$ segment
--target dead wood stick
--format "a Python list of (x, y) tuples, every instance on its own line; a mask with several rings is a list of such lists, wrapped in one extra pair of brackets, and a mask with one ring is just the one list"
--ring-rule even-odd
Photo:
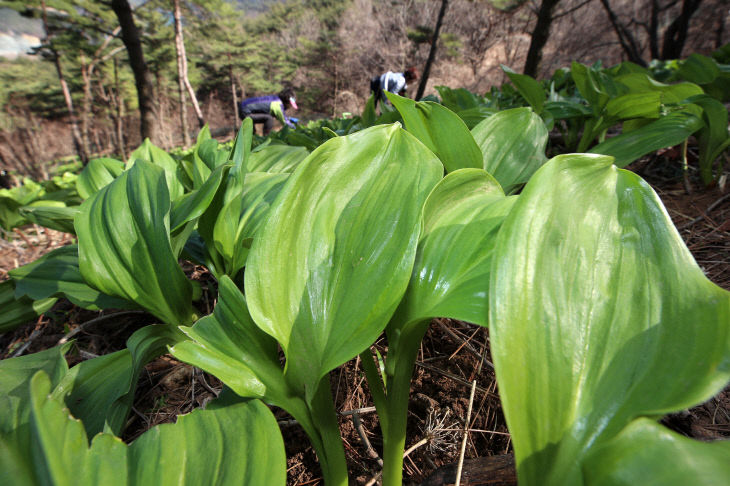
[[(517, 479), (513, 454), (483, 457), (464, 460), (462, 486), (517, 486)], [(451, 485), (455, 484), (456, 464), (452, 463), (442, 467), (433, 472), (420, 486), (438, 486)]]
[[(461, 345), (477, 358), (481, 360), (483, 357), (483, 355), (473, 347), (470, 343), (459, 336), (450, 329), (443, 323), (441, 319), (436, 319), (436, 321), (442, 329), (454, 339), (458, 341), (461, 341), (465, 344)], [(494, 369), (494, 365), (488, 360), (484, 358), (484, 362), (492, 369)]]
[(720, 198), (709, 206), (702, 215), (701, 215), (689, 222), (684, 224), (677, 229), (680, 231), (686, 229), (701, 221), (707, 217), (711, 211), (721, 204), (727, 199), (730, 198), (730, 192)]
[(461, 482), (462, 469), (468, 435), (468, 431), (470, 424), (471, 416), (476, 386), (476, 380), (473, 380), (471, 389), (468, 409), (466, 419), (464, 425), (463, 435), (459, 459), (456, 474), (456, 479), (455, 486), (460, 486)]
[(77, 334), (85, 330), (89, 327), (110, 318), (128, 315), (134, 315), (145, 314), (145, 311), (130, 310), (111, 314), (102, 315), (81, 324), (62, 337), (58, 342), (57, 345), (64, 344), (71, 338)]
[(382, 469), (383, 464), (382, 460), (378, 454), (372, 446), (366, 434), (361, 421), (358, 413), (353, 413), (351, 416), (355, 427), (358, 434), (365, 448), (367, 455), (372, 459), (376, 460), (379, 465)]
[[(442, 370), (438, 368), (427, 364), (417, 360), (416, 365), (429, 370), (433, 371), (453, 380), (465, 386), (471, 387), (471, 382), (463, 379), (458, 376), (446, 371)], [(500, 398), (496, 394), (478, 385), (477, 384), (476, 390), (487, 395), (492, 398), (496, 399)]]
[(15, 351), (11, 357), (13, 358), (21, 356), (26, 349), (31, 345), (35, 338), (41, 334), (42, 330), (40, 326), (37, 326), (26, 341), (19, 349)]

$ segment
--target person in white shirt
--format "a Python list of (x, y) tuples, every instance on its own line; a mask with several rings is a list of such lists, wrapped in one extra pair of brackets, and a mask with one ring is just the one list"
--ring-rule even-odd
[(407, 82), (418, 80), (418, 74), (416, 68), (410, 67), (403, 72), (396, 73), (389, 71), (383, 74), (372, 78), (370, 84), (370, 91), (375, 97), (375, 107), (377, 108), (378, 103), (381, 99), (385, 104), (390, 104), (387, 98), (384, 94), (385, 91), (397, 94), (400, 96), (406, 96)]

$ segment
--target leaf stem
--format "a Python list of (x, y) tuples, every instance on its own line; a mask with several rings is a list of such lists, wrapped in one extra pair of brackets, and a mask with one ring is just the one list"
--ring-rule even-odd
[(428, 327), (430, 320), (408, 323), (401, 328), (399, 333), (390, 333), (389, 336), (398, 336), (390, 344), (386, 367), (387, 379), (386, 406), (384, 414), (379, 408), (379, 416), (387, 416), (388, 427), (383, 430), (383, 486), (401, 486), (402, 482), (403, 454), (406, 439), (407, 413), (411, 380), (417, 356), (421, 341)]
[(594, 131), (597, 124), (596, 119), (590, 118), (592, 119), (587, 120), (584, 126), (584, 130), (576, 150), (579, 153), (585, 152), (595, 137), (596, 136)]
[[(374, 361), (370, 347), (360, 354), (361, 361), (366, 377), (371, 395), (377, 411), (385, 410), (387, 402), (382, 380)], [(387, 434), (387, 416), (379, 412), (379, 421), (384, 435)]]
[(326, 486), (348, 486), (348, 476), (347, 465), (338, 421), (330, 389), (329, 375), (326, 375), (320, 382), (309, 406), (311, 415), (314, 425), (317, 429), (321, 438), (321, 444), (319, 448), (314, 446), (321, 463)]

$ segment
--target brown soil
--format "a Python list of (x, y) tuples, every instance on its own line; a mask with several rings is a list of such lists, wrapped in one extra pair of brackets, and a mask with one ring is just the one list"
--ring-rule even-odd
[[(422, 344), (412, 385), (406, 448), (418, 445), (405, 459), (404, 483), (419, 484), (440, 467), (458, 460), (461, 433), (468, 408), (471, 379), (477, 383), (466, 451), (466, 458), (503, 455), (511, 451), (510, 439), (502, 413), (489, 353), (487, 329), (443, 318), (433, 322)], [(631, 168), (642, 175), (657, 191), (685, 242), (708, 277), (720, 286), (730, 290), (730, 195), (716, 187), (704, 189), (690, 172), (691, 194), (686, 191), (680, 166), (671, 150), (635, 163)], [(153, 425), (174, 420), (176, 416), (203, 405), (221, 390), (218, 379), (164, 355), (148, 365), (141, 376), (134, 407), (122, 437), (129, 442)], [(366, 484), (380, 468), (374, 454), (381, 450), (380, 432), (359, 361), (354, 360), (330, 374), (351, 474), (355, 484)], [(0, 337), (0, 358), (11, 357), (27, 344), (23, 354), (39, 351), (55, 345), (67, 332), (103, 314), (78, 308), (61, 299), (46, 315)], [(134, 330), (153, 321), (152, 316), (120, 312), (103, 311), (109, 317), (81, 331), (68, 357), (70, 364), (123, 347), (126, 339)], [(709, 401), (690, 410), (665, 417), (664, 423), (685, 435), (699, 439), (730, 438), (730, 387)], [(0, 280), (6, 279), (8, 270), (34, 260), (51, 249), (72, 242), (68, 235), (36, 227), (26, 227), (9, 241), (0, 239)], [(275, 410), (285, 439), (288, 461), (288, 484), (301, 486), (322, 484), (315, 455), (304, 433), (282, 410)], [(205, 295), (199, 306), (202, 314), (209, 313), (214, 304), (215, 291), (213, 278), (203, 268), (187, 264), (186, 273), (201, 282)], [(360, 434), (367, 437), (375, 452), (369, 453)], [(362, 422), (361, 433), (356, 430), (355, 421)], [(377, 342), (380, 351), (385, 351), (383, 342)]]

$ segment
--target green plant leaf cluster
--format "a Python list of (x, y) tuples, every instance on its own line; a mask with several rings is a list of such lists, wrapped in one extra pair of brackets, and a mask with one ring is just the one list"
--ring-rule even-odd
[[(723, 388), (730, 377), (730, 294), (708, 281), (687, 250), (655, 193), (637, 175), (617, 169), (606, 156), (564, 155), (550, 160), (527, 184), (497, 237), (490, 287), (489, 323), (492, 351), (505, 415), (514, 443), (519, 480), (527, 484), (623, 484), (619, 478), (635, 484), (652, 475), (671, 480), (665, 484), (683, 484), (675, 474), (684, 462), (671, 464), (661, 458), (670, 451), (704, 450), (674, 436), (655, 423), (661, 416), (704, 401)], [(626, 436), (638, 435), (644, 450), (662, 450), (638, 467), (604, 466), (604, 460), (634, 462), (626, 454)], [(728, 451), (726, 443), (705, 446), (714, 451), (704, 459), (709, 470), (701, 476), (717, 482), (727, 468)], [(614, 479), (593, 482), (590, 477)]]
[[(482, 98), (464, 91), (441, 89), (442, 103), (388, 96), (393, 106), (377, 117), (371, 100), (362, 116), (310, 124), (260, 140), (253, 137), (251, 120), (245, 121), (232, 145), (220, 145), (205, 126), (192, 148), (170, 154), (146, 141), (124, 163), (110, 159), (93, 160), (77, 178), (55, 181), (56, 189), (30, 181), (12, 196), (20, 209), (56, 190), (75, 198), (55, 217), (49, 209), (36, 210), (35, 219), (72, 230), (79, 240), (10, 273), (11, 281), (0, 283), (0, 301), (10, 309), (0, 324), (7, 331), (63, 297), (84, 308), (142, 308), (162, 323), (144, 327), (130, 335), (125, 349), (68, 367), (64, 358), (70, 345), (0, 362), (0, 401), (9, 412), (0, 417), (0, 472), (28, 483), (109, 482), (137, 484), (200, 483), (202, 477), (262, 484), (282, 483), (286, 475), (280, 438), (273, 417), (259, 400), (286, 409), (306, 431), (317, 454), (327, 484), (347, 485), (347, 465), (330, 389), (329, 372), (359, 354), (378, 414), (383, 437), (383, 483), (401, 485), (410, 381), (420, 343), (432, 318), (447, 317), (488, 327), (505, 414), (514, 445), (521, 484), (680, 484), (695, 471), (699, 484), (716, 484), (727, 475), (730, 450), (726, 442), (703, 444), (676, 435), (657, 423), (662, 416), (708, 399), (730, 380), (730, 294), (709, 282), (689, 254), (656, 195), (637, 175), (618, 169), (645, 153), (697, 134), (706, 166), (727, 147), (727, 114), (695, 83), (660, 84), (639, 67), (626, 64), (610, 69), (578, 65), (543, 84), (510, 72), (515, 87)], [(231, 396), (172, 425), (155, 428), (127, 447), (112, 435), (121, 434), (141, 370), (151, 360), (165, 352), (213, 374), (247, 403)], [(586, 148), (619, 123), (623, 132), (593, 145), (594, 154), (547, 155), (549, 124), (567, 133), (581, 126)], [(218, 282), (217, 306), (204, 318), (194, 303), (201, 287), (187, 279), (180, 266), (181, 256), (206, 266)], [(384, 332), (389, 349), (374, 359), (371, 346)], [(128, 474), (110, 476), (113, 465)]]
[(221, 484), (285, 484), (285, 456), (281, 435), (270, 432), (278, 428), (273, 415), (264, 405), (257, 401), (230, 403), (223, 406), (214, 402), (205, 410), (198, 410), (180, 418), (176, 424), (165, 424), (152, 428), (128, 446), (108, 432), (95, 435), (90, 445), (82, 424), (69, 415), (68, 410), (50, 394), (52, 380), (45, 371), (38, 371), (31, 380), (25, 415), (27, 422), (20, 433), (24, 437), (11, 441), (4, 435), (0, 436), (0, 478), (18, 485), (48, 484), (69, 485), (139, 485), (146, 484), (193, 485), (210, 482)]

